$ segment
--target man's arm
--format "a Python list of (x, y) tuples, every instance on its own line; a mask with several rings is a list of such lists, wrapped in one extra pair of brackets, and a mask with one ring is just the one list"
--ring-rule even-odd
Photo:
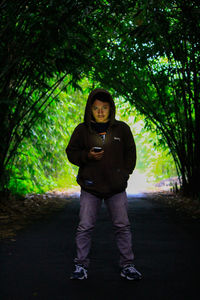
[(68, 145), (66, 149), (66, 153), (69, 161), (73, 164), (80, 166), (84, 164), (88, 161), (88, 149), (85, 148), (84, 141), (83, 137), (84, 137), (83, 127), (80, 125), (78, 125), (73, 132)]
[(132, 173), (135, 167), (136, 163), (136, 147), (134, 139), (131, 131), (129, 126), (126, 123), (125, 130), (125, 136), (124, 140), (125, 146), (125, 158), (124, 156), (125, 162), (125, 168), (129, 173), (130, 174)]

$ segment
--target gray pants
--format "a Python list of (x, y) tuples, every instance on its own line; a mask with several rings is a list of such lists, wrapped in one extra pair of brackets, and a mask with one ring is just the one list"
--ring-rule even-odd
[[(130, 227), (130, 223), (128, 218), (127, 209), (127, 199), (126, 192), (122, 192), (104, 200), (110, 215), (113, 223), (116, 240), (120, 255), (120, 259), (119, 263), (121, 267), (133, 263), (134, 255), (132, 249), (132, 237)], [(80, 197), (80, 215), (79, 213), (80, 221), (77, 230), (76, 236), (77, 256), (75, 259), (75, 263), (84, 264), (87, 268), (89, 265), (89, 259), (88, 257), (90, 249), (91, 243), (91, 235), (95, 225), (98, 213), (102, 203), (102, 199), (87, 192), (82, 190)]]

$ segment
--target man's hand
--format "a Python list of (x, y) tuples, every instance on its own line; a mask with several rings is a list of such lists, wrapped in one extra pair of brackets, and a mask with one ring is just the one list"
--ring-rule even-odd
[(100, 160), (102, 157), (104, 153), (104, 150), (103, 150), (99, 152), (95, 152), (93, 148), (91, 148), (88, 154), (88, 158), (94, 160)]

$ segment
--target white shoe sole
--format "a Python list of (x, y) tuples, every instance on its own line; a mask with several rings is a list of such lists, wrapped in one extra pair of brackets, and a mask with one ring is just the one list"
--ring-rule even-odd
[(122, 273), (120, 274), (123, 279), (126, 279), (132, 281), (136, 280), (135, 281), (143, 279), (142, 278), (141, 274), (140, 276), (139, 274), (137, 278), (132, 278), (128, 276), (127, 276), (123, 273)]

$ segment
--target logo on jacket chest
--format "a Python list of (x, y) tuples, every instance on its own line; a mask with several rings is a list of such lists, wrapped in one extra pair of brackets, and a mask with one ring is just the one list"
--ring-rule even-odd
[(114, 135), (114, 140), (117, 141), (119, 141), (120, 143), (121, 139), (120, 137), (115, 137)]

